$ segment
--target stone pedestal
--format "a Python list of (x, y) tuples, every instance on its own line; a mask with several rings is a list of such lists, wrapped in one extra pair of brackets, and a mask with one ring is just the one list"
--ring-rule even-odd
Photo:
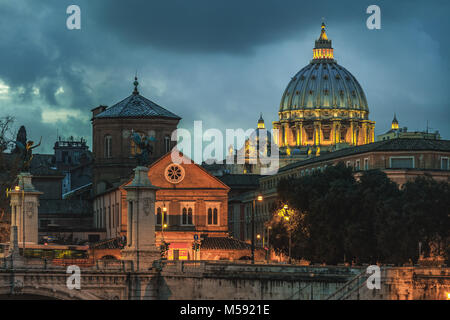
[(31, 182), (32, 178), (31, 174), (28, 172), (23, 172), (18, 175), (18, 183), (13, 190), (9, 192), (11, 209), (11, 227), (17, 226), (17, 235), (19, 246), (23, 246), (24, 243), (34, 244), (38, 244), (38, 215), (39, 197), (42, 193), (35, 189)]
[(152, 266), (154, 261), (160, 259), (160, 253), (155, 244), (155, 203), (157, 187), (153, 186), (149, 180), (147, 167), (138, 166), (134, 169), (135, 175), (133, 181), (128, 185), (123, 188), (127, 191), (127, 243), (125, 247), (122, 251), (122, 260), (132, 260), (135, 271), (142, 270), (147, 270)]

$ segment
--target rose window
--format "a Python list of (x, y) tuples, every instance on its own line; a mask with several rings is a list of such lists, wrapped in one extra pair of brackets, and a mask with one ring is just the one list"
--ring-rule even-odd
[(168, 182), (175, 184), (180, 182), (184, 179), (185, 173), (184, 168), (181, 166), (177, 164), (170, 164), (165, 170), (165, 177)]

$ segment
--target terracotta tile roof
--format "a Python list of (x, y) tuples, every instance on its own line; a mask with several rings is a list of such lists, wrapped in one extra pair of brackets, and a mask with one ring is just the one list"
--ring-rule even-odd
[(208, 237), (201, 241), (201, 249), (218, 250), (238, 250), (251, 249), (251, 245), (243, 241), (241, 241), (236, 239), (224, 237)]

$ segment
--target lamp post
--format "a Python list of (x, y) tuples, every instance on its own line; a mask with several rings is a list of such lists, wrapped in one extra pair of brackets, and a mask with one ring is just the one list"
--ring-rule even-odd
[(164, 202), (163, 207), (161, 220), (162, 228), (161, 227), (162, 235), (162, 239), (164, 242), (164, 230), (167, 226), (167, 224), (165, 222), (165, 215), (167, 211), (167, 206), (166, 208), (165, 204)]
[[(255, 256), (255, 219), (256, 203), (255, 198), (252, 203), (252, 222), (251, 243), (251, 258), (252, 264), (254, 264)], [(257, 201), (262, 202), (263, 200), (262, 194), (257, 196)]]
[(269, 260), (270, 262), (270, 229), (273, 227), (269, 226), (267, 228), (267, 245), (268, 249), (267, 251), (266, 260)]

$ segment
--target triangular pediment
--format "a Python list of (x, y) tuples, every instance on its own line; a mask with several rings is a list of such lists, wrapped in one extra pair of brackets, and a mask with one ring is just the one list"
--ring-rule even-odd
[[(163, 189), (216, 189), (229, 190), (230, 188), (221, 181), (199, 165), (193, 162), (191, 159), (180, 152), (176, 151), (172, 151), (163, 156), (151, 165), (150, 164), (148, 175), (152, 184), (157, 187)], [(125, 184), (125, 185), (129, 184), (131, 180)]]

